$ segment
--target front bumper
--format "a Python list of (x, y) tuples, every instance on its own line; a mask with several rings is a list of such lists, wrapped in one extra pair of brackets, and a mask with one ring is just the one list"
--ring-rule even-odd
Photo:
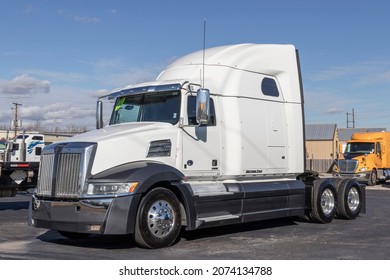
[(35, 227), (52, 229), (62, 231), (85, 233), (110, 234), (128, 234), (134, 232), (134, 217), (136, 217), (136, 211), (138, 203), (140, 199), (140, 195), (132, 195), (117, 197), (106, 198), (82, 199), (75, 201), (61, 201), (41, 199), (33, 194), (29, 209), (29, 224)]
[(360, 172), (358, 173), (336, 173), (332, 174), (336, 177), (347, 178), (354, 178), (358, 180), (358, 182), (367, 183), (370, 177), (370, 172)]

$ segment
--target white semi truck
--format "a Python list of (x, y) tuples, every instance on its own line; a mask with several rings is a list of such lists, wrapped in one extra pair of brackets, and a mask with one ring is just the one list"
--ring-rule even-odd
[(37, 192), (32, 196), (30, 222), (33, 226), (57, 230), (64, 236), (70, 238), (84, 237), (90, 234), (131, 234), (140, 246), (150, 248), (166, 247), (174, 243), (183, 227), (187, 231), (208, 227), (294, 216), (306, 216), (317, 223), (330, 223), (335, 216), (352, 220), (365, 211), (365, 188), (354, 179), (321, 179), (305, 171), (304, 109), (298, 52), (293, 45), (273, 45), (242, 44), (211, 48), (190, 54), (179, 59), (163, 70), (155, 81), (126, 87), (103, 97), (115, 101), (108, 126), (103, 124), (103, 104), (100, 98), (97, 104), (97, 129), (45, 147), (42, 153)]
[(36, 187), (39, 167), (40, 157), (42, 150), (45, 145), (43, 134), (31, 133), (21, 133), (14, 139), (7, 140), (5, 152), (1, 154), (0, 165), (0, 197), (10, 197), (15, 196), (17, 190), (22, 191)]

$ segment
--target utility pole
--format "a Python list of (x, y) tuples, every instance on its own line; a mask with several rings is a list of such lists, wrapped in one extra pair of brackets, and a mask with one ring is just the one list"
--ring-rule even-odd
[[(355, 114), (354, 109), (352, 109), (352, 113), (348, 113), (348, 112), (346, 113), (347, 117), (347, 128), (351, 128), (349, 126), (349, 123), (352, 123), (352, 128), (355, 128)], [(351, 115), (352, 117), (352, 121), (349, 120), (349, 116)]]
[(18, 103), (13, 103), (15, 106), (15, 117), (13, 121), (14, 132), (14, 136), (16, 139), (17, 134), (17, 130), (19, 126), (18, 113), (18, 106), (22, 106), (22, 104)]

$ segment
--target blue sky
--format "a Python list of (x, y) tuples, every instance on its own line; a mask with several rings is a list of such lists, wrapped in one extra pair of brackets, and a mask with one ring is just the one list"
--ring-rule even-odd
[(201, 49), (203, 45), (203, 20), (207, 18), (206, 47), (239, 43), (268, 43), (295, 44), (300, 53), (305, 99), (306, 123), (336, 123), (340, 127), (346, 127), (346, 113), (355, 110), (355, 127), (382, 127), (390, 129), (390, 35), (390, 1), (384, 0), (247, 0), (235, 1), (199, 0), (195, 1), (175, 0), (144, 0), (140, 1), (120, 0), (69, 0), (65, 1), (45, 0), (0, 0), (0, 127), (9, 126), (14, 113), (12, 103), (20, 103), (19, 112), (24, 126), (37, 124), (48, 129), (58, 128), (64, 130), (72, 126), (93, 128), (95, 124), (95, 102), (97, 97), (115, 88), (144, 81), (154, 80), (158, 74), (166, 65), (182, 55)]

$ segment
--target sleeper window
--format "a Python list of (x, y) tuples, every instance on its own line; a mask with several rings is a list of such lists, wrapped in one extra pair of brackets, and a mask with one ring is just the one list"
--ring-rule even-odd
[(274, 79), (269, 78), (265, 78), (262, 80), (261, 89), (263, 94), (265, 95), (277, 97), (279, 96), (279, 93), (276, 82)]

